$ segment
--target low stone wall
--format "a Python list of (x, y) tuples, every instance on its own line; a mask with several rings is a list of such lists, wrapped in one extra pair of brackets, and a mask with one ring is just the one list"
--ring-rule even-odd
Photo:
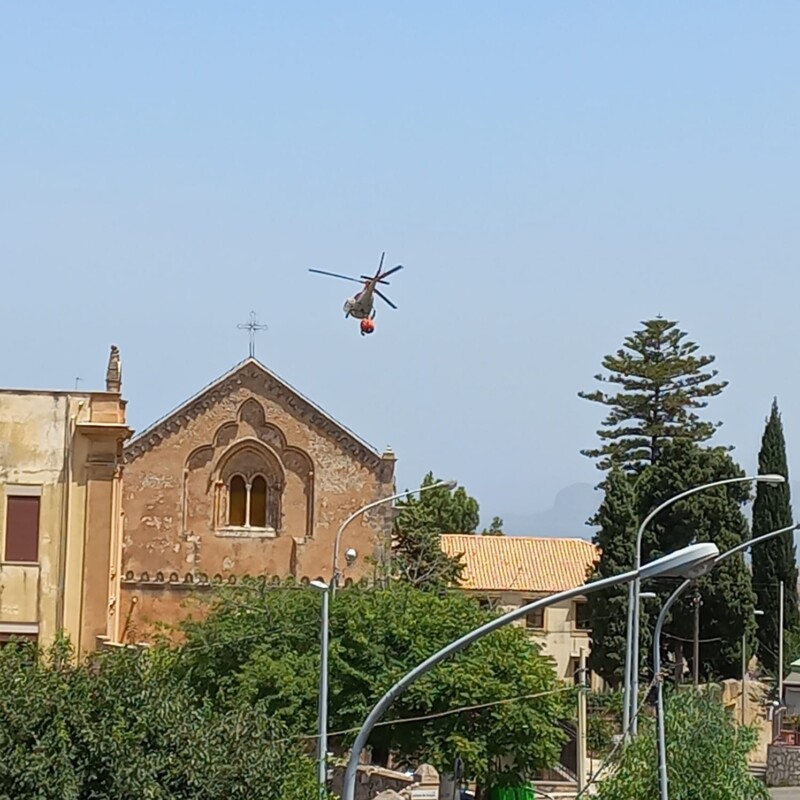
[(767, 749), (766, 785), (771, 787), (786, 786), (800, 786), (800, 747), (781, 744), (770, 744)]
[[(413, 778), (409, 775), (375, 766), (359, 765), (358, 770), (355, 794), (356, 800), (371, 800), (380, 793), (387, 790), (392, 790), (399, 792), (413, 784)], [(331, 790), (334, 795), (341, 796), (343, 786), (344, 768), (336, 766), (333, 770), (331, 785)]]

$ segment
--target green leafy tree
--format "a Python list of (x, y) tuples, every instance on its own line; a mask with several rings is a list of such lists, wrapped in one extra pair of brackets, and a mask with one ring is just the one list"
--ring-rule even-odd
[[(512, 751), (514, 758), (513, 776), (530, 777), (536, 770), (557, 760), (563, 736), (555, 721), (571, 716), (571, 688), (558, 681), (549, 659), (542, 656), (521, 627), (509, 626), (486, 637), (426, 675), (400, 696), (370, 738), (374, 759), (384, 763), (390, 752), (403, 763), (427, 761), (446, 772), (459, 754), (473, 779), (484, 780), (492, 764)], [(245, 586), (221, 591), (204, 621), (183, 623), (186, 642), (178, 651), (185, 680), (197, 685), (208, 701), (227, 708), (260, 706), (271, 719), (286, 719), (298, 736), (312, 734), (316, 727), (319, 656), (319, 595), (305, 588), (267, 588), (251, 582)], [(458, 592), (440, 594), (418, 590), (404, 582), (393, 582), (389, 587), (366, 590), (357, 586), (338, 590), (330, 606), (330, 743), (334, 751), (343, 751), (352, 743), (354, 733), (376, 701), (398, 678), (441, 647), (492, 618), (474, 600)]]
[(497, 516), (494, 516), (488, 528), (484, 528), (480, 535), (493, 536), (500, 536), (504, 535), (502, 530), (503, 526), (503, 519)]
[[(725, 560), (694, 584), (702, 600), (700, 621), (702, 641), (700, 648), (700, 674), (706, 677), (741, 677), (741, 639), (745, 634), (750, 648), (755, 644), (755, 596), (750, 575), (742, 553)], [(646, 562), (695, 542), (712, 542), (723, 552), (747, 540), (750, 532), (742, 508), (751, 495), (747, 483), (736, 483), (699, 492), (667, 507), (648, 527), (643, 538), (643, 561)], [(744, 472), (733, 460), (728, 452), (720, 448), (702, 448), (691, 442), (677, 441), (664, 447), (659, 462), (643, 472), (638, 482), (639, 508), (653, 508), (686, 489), (716, 481), (744, 476)], [(693, 592), (686, 592), (673, 607), (664, 629), (666, 642), (679, 660), (685, 654), (691, 661), (694, 630)], [(663, 603), (678, 583), (678, 579), (658, 579), (647, 588), (656, 591)]]
[[(758, 742), (758, 733), (754, 728), (738, 726), (716, 692), (683, 690), (667, 693), (665, 700), (665, 721), (670, 797), (675, 800), (769, 800), (770, 796), (765, 784), (749, 773), (748, 754)], [(654, 719), (645, 717), (639, 733), (623, 751), (618, 766), (607, 779), (600, 782), (597, 797), (601, 800), (640, 800), (659, 796), (655, 743)]]
[[(796, 550), (793, 533), (789, 532), (757, 546), (752, 550), (752, 573), (758, 608), (764, 611), (764, 615), (757, 618), (760, 662), (771, 672), (776, 672), (779, 631), (779, 583), (784, 582), (784, 628), (790, 630), (795, 629), (800, 621), (798, 609)], [(757, 484), (756, 496), (753, 508), (752, 535), (756, 537), (793, 524), (787, 457), (783, 426), (777, 403), (775, 399), (763, 433), (758, 462), (760, 474), (782, 474), (787, 482), (777, 485)]]
[(696, 412), (706, 406), (708, 398), (718, 395), (728, 382), (715, 382), (717, 370), (708, 370), (715, 360), (715, 356), (697, 355), (698, 346), (686, 338), (675, 322), (659, 318), (641, 322), (644, 327), (625, 339), (623, 347), (602, 361), (607, 374), (596, 374), (596, 380), (613, 389), (579, 393), (580, 397), (609, 407), (609, 413), (598, 433), (602, 445), (598, 448), (581, 451), (585, 455), (598, 461), (597, 468), (606, 471), (616, 464), (627, 471), (637, 472), (657, 461), (665, 443), (677, 440), (700, 442), (708, 440), (720, 424), (702, 420)]
[(263, 705), (222, 709), (203, 701), (175, 669), (174, 654), (162, 650), (146, 651), (119, 650), (99, 654), (90, 660), (76, 665), (66, 642), (58, 642), (50, 651), (40, 653), (29, 645), (0, 649), (0, 789), (2, 800), (114, 800), (124, 797), (158, 800), (269, 799), (306, 800), (315, 793), (314, 763), (296, 744), (287, 739), (287, 729), (269, 718)]
[[(463, 487), (453, 489), (443, 486), (422, 492), (398, 502), (397, 506), (399, 510), (393, 534), (391, 568), (392, 574), (419, 588), (443, 589), (457, 582), (463, 570), (462, 560), (458, 557), (452, 557), (443, 552), (440, 538), (442, 533), (474, 533), (479, 523), (479, 503), (467, 494)], [(441, 481), (430, 472), (424, 478), (421, 487), (427, 487)]]
[[(600, 527), (592, 541), (600, 548), (601, 556), (590, 579), (598, 580), (622, 573), (632, 568), (634, 557), (634, 539), (636, 527), (636, 497), (632, 482), (622, 469), (614, 466), (602, 485), (604, 496), (600, 508), (592, 522)], [(612, 687), (620, 686), (624, 677), (627, 624), (628, 586), (622, 585), (594, 592), (587, 597), (589, 622), (592, 633), (592, 646), (589, 658), (589, 667), (598, 674)], [(645, 659), (647, 651), (647, 627), (644, 623), (640, 627), (645, 638), (639, 649)]]
[[(397, 520), (398, 528), (427, 527), (439, 533), (474, 533), (477, 529), (480, 519), (478, 502), (460, 486), (454, 489), (444, 486), (427, 490), (397, 502), (399, 512)], [(421, 489), (442, 481), (430, 472), (422, 480)]]

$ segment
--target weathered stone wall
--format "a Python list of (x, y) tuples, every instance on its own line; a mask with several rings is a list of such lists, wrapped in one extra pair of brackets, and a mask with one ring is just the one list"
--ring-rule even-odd
[(800, 747), (777, 744), (772, 744), (768, 746), (767, 757), (767, 764), (766, 781), (767, 785), (772, 787), (783, 786), (800, 786)]
[[(127, 448), (123, 484), (124, 534), (122, 564), (122, 618), (129, 617), (140, 632), (150, 613), (156, 612), (160, 621), (173, 622), (182, 615), (179, 607), (189, 585), (235, 581), (244, 575), (266, 575), (301, 579), (330, 578), (335, 532), (349, 514), (368, 503), (391, 495), (394, 488), (394, 456), (382, 457), (251, 359), (200, 394), (197, 398), (134, 439)], [(272, 498), (278, 498), (274, 524), (248, 530), (228, 524), (229, 485), (232, 474), (267, 475)], [(355, 566), (347, 569), (346, 578), (355, 580), (372, 574), (369, 558), (379, 558), (389, 534), (389, 517), (385, 509), (350, 524), (342, 540), (340, 568), (344, 568), (344, 550), (353, 546), (360, 556)]]
[[(358, 769), (355, 794), (355, 800), (372, 800), (381, 792), (391, 790), (399, 792), (413, 784), (413, 778), (402, 773), (396, 772), (378, 767), (362, 765)], [(344, 767), (334, 767), (330, 789), (335, 796), (341, 796), (343, 788)]]

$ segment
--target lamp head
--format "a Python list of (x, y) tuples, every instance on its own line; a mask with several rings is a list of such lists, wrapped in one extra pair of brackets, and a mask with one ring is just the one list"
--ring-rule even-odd
[(785, 483), (786, 481), (785, 477), (779, 474), (767, 474), (763, 475), (759, 475), (754, 479), (758, 482), (764, 482), (772, 485)]
[(309, 585), (314, 588), (320, 591), (328, 591), (329, 587), (328, 584), (323, 581), (318, 579), (316, 580), (310, 581)]
[(458, 486), (458, 482), (455, 480), (449, 480), (447, 481), (443, 481), (442, 484), (445, 487), (450, 490), (454, 490)]
[(643, 565), (639, 573), (639, 578), (662, 577), (670, 577), (697, 578), (705, 574), (714, 566), (719, 550), (714, 543), (697, 543), (668, 554), (647, 564)]
[(753, 613), (754, 613), (755, 616), (761, 616), (765, 614), (765, 613), (763, 610), (759, 609), (754, 609)]
[(654, 592), (640, 592), (639, 595), (640, 600), (643, 599), (654, 599), (658, 597), (658, 595)]
[(351, 547), (346, 550), (345, 555), (345, 559), (348, 566), (352, 566), (355, 562), (358, 555), (356, 549)]

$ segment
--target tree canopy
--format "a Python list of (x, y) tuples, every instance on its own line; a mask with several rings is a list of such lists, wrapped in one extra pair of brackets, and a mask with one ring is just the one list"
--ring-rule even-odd
[(66, 643), (60, 642), (43, 654), (30, 645), (10, 645), (0, 650), (0, 797), (4, 800), (117, 800), (122, 797), (148, 800), (216, 800), (223, 797), (235, 800), (306, 800), (315, 793), (314, 764), (297, 744), (286, 738), (288, 729), (269, 716), (263, 704), (220, 708), (203, 701), (174, 668), (173, 654), (163, 651), (117, 650), (101, 653), (76, 666)]
[[(514, 775), (528, 776), (557, 760), (563, 738), (556, 721), (572, 715), (568, 700), (574, 688), (558, 681), (550, 660), (542, 656), (521, 627), (508, 626), (484, 638), (416, 682), (397, 700), (371, 738), (374, 759), (383, 762), (391, 751), (400, 762), (414, 764), (425, 761), (447, 772), (458, 754), (464, 760), (468, 775), (481, 781), (494, 761), (512, 751), (515, 758)], [(268, 588), (253, 581), (245, 587), (221, 591), (206, 619), (183, 624), (186, 641), (180, 652), (180, 670), (211, 702), (234, 708), (260, 705), (271, 718), (291, 724), (298, 734), (313, 734), (316, 726), (319, 655), (319, 595), (307, 588)], [(441, 647), (492, 618), (476, 601), (457, 592), (427, 593), (400, 581), (383, 588), (350, 587), (338, 590), (330, 605), (330, 743), (333, 750), (345, 749), (375, 702), (398, 678)]]
[[(426, 490), (397, 502), (398, 513), (393, 534), (391, 570), (392, 574), (419, 588), (442, 589), (457, 583), (463, 569), (462, 560), (443, 553), (440, 536), (444, 533), (474, 533), (479, 523), (479, 503), (460, 486), (454, 489), (443, 486)], [(430, 471), (421, 482), (421, 489), (441, 482)]]
[[(759, 650), (759, 660), (769, 672), (776, 672), (779, 631), (780, 582), (784, 582), (784, 629), (791, 630), (796, 628), (799, 620), (797, 587), (798, 575), (794, 534), (790, 532), (752, 548), (752, 573), (758, 608), (765, 613), (757, 618)], [(752, 536), (756, 537), (793, 524), (793, 516), (785, 440), (781, 416), (775, 399), (765, 426), (758, 459), (759, 473), (784, 475), (786, 483), (774, 485), (758, 483), (753, 509)]]
[[(635, 478), (614, 467), (603, 484), (604, 498), (594, 522), (600, 527), (593, 540), (603, 549), (592, 579), (620, 573), (632, 568), (636, 529), (648, 511), (684, 490), (710, 482), (745, 475), (726, 450), (703, 448), (691, 442), (680, 441), (663, 445), (660, 461), (644, 470)], [(702, 643), (700, 673), (707, 677), (737, 677), (741, 671), (741, 643), (743, 633), (753, 646), (755, 594), (742, 554), (726, 559), (709, 575), (694, 583), (701, 598), (701, 639), (713, 641)], [(750, 494), (746, 484), (733, 484), (697, 493), (666, 508), (648, 527), (643, 536), (642, 559), (644, 563), (696, 541), (713, 541), (722, 553), (746, 540), (750, 534), (742, 509)], [(617, 588), (591, 594), (588, 599), (593, 643), (589, 665), (614, 686), (623, 679), (627, 608), (627, 589)], [(680, 658), (685, 649), (691, 663), (691, 643), (694, 632), (693, 592), (687, 592), (673, 607), (664, 630), (666, 646)], [(679, 582), (674, 579), (657, 579), (645, 583), (646, 591), (656, 591), (663, 603)], [(640, 648), (643, 668), (649, 666), (650, 631), (643, 605)]]
[[(599, 528), (592, 541), (602, 550), (591, 580), (597, 580), (622, 573), (632, 568), (634, 557), (634, 538), (636, 527), (636, 498), (631, 479), (618, 467), (613, 467), (603, 483), (604, 496), (598, 512), (593, 521)], [(589, 667), (612, 686), (618, 686), (623, 682), (626, 646), (628, 594), (628, 585), (619, 585), (591, 593), (588, 598), (589, 623), (592, 633), (592, 646), (588, 661)], [(647, 647), (643, 644), (640, 651), (646, 657)], [(643, 621), (641, 629), (645, 634), (647, 629)]]
[[(740, 553), (725, 560), (694, 584), (702, 600), (700, 616), (700, 674), (708, 678), (741, 676), (742, 635), (746, 635), (747, 647), (755, 645), (754, 596), (750, 574), (742, 553)], [(648, 561), (696, 542), (713, 542), (722, 553), (749, 539), (748, 524), (742, 509), (750, 496), (748, 483), (734, 483), (699, 492), (669, 506), (649, 526), (643, 538), (643, 562)], [(675, 442), (664, 448), (661, 460), (640, 477), (639, 490), (644, 508), (651, 509), (686, 489), (717, 481), (744, 476), (744, 472), (726, 450), (703, 448), (689, 442)], [(679, 659), (685, 649), (691, 663), (691, 643), (694, 632), (694, 614), (692, 592), (686, 592), (673, 606), (664, 629), (665, 642)], [(659, 594), (661, 604), (679, 583), (679, 579), (657, 579), (644, 585)]]
[[(675, 800), (769, 800), (770, 795), (764, 783), (749, 773), (747, 756), (758, 741), (758, 733), (754, 728), (738, 726), (716, 692), (687, 690), (667, 693), (665, 699), (665, 723), (670, 797)], [(599, 783), (598, 800), (639, 800), (659, 797), (654, 719), (645, 717), (638, 734), (623, 750), (617, 767), (610, 776)]]
[(605, 386), (614, 387), (611, 391), (600, 389), (590, 392), (579, 392), (580, 397), (608, 407), (609, 413), (597, 434), (603, 444), (598, 448), (583, 450), (583, 454), (598, 461), (597, 467), (605, 472), (616, 464), (627, 471), (636, 472), (657, 461), (664, 444), (677, 440), (700, 442), (707, 441), (721, 424), (702, 420), (696, 411), (706, 407), (708, 399), (722, 392), (728, 382), (715, 382), (717, 370), (708, 370), (715, 360), (715, 356), (698, 354), (698, 345), (686, 339), (687, 334), (679, 329), (674, 321), (657, 318), (642, 322), (643, 328), (626, 337), (622, 348), (612, 355), (605, 356), (602, 365), (607, 374), (598, 373), (594, 378)]

